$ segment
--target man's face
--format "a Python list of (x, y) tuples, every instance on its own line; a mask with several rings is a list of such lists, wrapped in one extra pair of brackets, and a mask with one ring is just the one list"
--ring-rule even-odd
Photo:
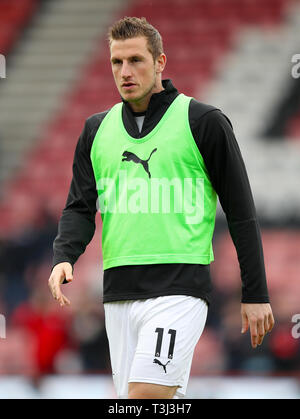
[(122, 98), (127, 101), (132, 103), (141, 101), (148, 96), (155, 92), (157, 76), (161, 71), (159, 61), (154, 62), (153, 57), (148, 49), (146, 37), (136, 37), (124, 40), (113, 40), (110, 47), (111, 53), (111, 60), (112, 70), (116, 85)]

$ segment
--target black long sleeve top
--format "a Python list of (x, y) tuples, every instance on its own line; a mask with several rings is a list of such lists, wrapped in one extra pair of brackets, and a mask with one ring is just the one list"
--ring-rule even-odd
[[(242, 289), (242, 303), (262, 303), (269, 302), (261, 237), (252, 194), (244, 162), (229, 119), (219, 109), (192, 99), (189, 108), (189, 124), (195, 141), (203, 158), (212, 184), (217, 194), (228, 223), (229, 231), (236, 249), (241, 271)], [(58, 234), (53, 244), (54, 255), (52, 268), (60, 262), (69, 262), (73, 266), (93, 237), (96, 227), (95, 222), (97, 194), (96, 185), (90, 155), (95, 134), (109, 110), (89, 116), (86, 121), (76, 147), (73, 164), (73, 175), (66, 204), (58, 226)], [(175, 264), (132, 265), (109, 268), (104, 271), (103, 302), (131, 299), (141, 299), (164, 295), (183, 294), (202, 298), (210, 302), (212, 288), (209, 265)], [(128, 103), (123, 100), (122, 117), (125, 128), (132, 137), (142, 138), (154, 128), (170, 105), (179, 93), (170, 80), (163, 80), (164, 91), (152, 95), (145, 117), (141, 132), (139, 132), (132, 110)]]

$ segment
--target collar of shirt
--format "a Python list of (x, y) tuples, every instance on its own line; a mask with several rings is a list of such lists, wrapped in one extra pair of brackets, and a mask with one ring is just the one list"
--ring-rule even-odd
[(141, 138), (147, 135), (156, 125), (162, 117), (165, 112), (173, 101), (179, 94), (177, 89), (175, 88), (170, 79), (166, 79), (161, 82), (164, 88), (161, 92), (153, 94), (150, 100), (149, 105), (145, 113), (145, 118), (143, 124), (142, 132), (139, 132), (136, 122), (134, 117), (138, 115), (133, 112), (128, 102), (122, 99), (123, 104), (122, 113), (122, 117), (125, 128), (127, 130), (128, 134), (135, 138)]

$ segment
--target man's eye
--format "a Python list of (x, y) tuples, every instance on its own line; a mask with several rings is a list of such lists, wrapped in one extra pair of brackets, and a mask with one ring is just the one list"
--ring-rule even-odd
[(132, 59), (133, 62), (137, 62), (141, 60), (140, 59), (136, 57)]

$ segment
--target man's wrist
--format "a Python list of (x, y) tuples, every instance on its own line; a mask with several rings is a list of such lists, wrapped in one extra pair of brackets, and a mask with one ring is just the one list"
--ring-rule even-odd
[(74, 267), (74, 266), (72, 262), (66, 259), (66, 260), (55, 261), (52, 266), (51, 271), (52, 272), (55, 266), (56, 266), (61, 263), (69, 263), (72, 267), (72, 273), (73, 275)]
[(269, 296), (265, 296), (267, 295), (263, 296), (243, 296), (241, 300), (241, 303), (251, 304), (255, 304), (270, 303)]

